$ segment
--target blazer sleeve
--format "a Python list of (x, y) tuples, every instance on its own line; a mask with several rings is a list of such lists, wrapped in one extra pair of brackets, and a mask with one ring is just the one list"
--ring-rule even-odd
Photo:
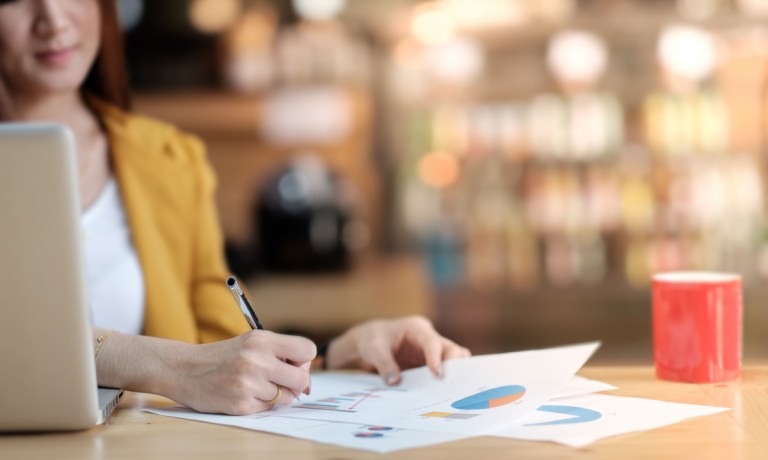
[(250, 329), (247, 322), (235, 304), (225, 283), (229, 273), (224, 257), (224, 245), (214, 198), (216, 183), (215, 175), (207, 160), (202, 142), (191, 136), (186, 136), (185, 140), (193, 153), (193, 167), (196, 177), (197, 191), (195, 199), (195, 225), (191, 230), (193, 235), (193, 255), (191, 291), (191, 305), (198, 328), (198, 342), (205, 343), (227, 339), (241, 334)]

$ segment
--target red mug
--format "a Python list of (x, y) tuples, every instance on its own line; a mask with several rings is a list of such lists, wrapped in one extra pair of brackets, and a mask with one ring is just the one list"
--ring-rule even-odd
[(742, 306), (741, 277), (735, 274), (704, 272), (672, 272), (653, 275), (652, 286), (653, 350), (656, 375), (660, 379), (685, 382), (715, 382), (736, 379), (740, 374), (742, 355)]

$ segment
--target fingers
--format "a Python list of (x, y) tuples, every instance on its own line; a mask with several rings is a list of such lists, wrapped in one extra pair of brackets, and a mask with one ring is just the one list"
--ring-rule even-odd
[(423, 354), (424, 361), (436, 377), (443, 378), (443, 367), (442, 363), (444, 360), (460, 358), (471, 356), (469, 350), (440, 335), (434, 328), (430, 322), (424, 318), (418, 317), (407, 319), (407, 326), (416, 344)]
[(238, 409), (231, 414), (234, 415), (248, 415), (260, 412), (268, 411), (277, 406), (286, 406), (291, 404), (295, 398), (291, 392), (283, 387), (270, 382), (265, 382), (255, 393), (247, 404), (243, 403), (240, 405), (241, 409)]
[(443, 337), (439, 335), (432, 325), (430, 321), (425, 318), (417, 316), (404, 319), (404, 328), (406, 332), (406, 341), (410, 337), (423, 354), (424, 361), (434, 375), (440, 379), (442, 376), (442, 369), (443, 347), (444, 346)]
[(442, 339), (443, 343), (443, 349), (442, 356), (443, 360), (457, 359), (461, 358), (465, 358), (471, 356), (471, 352), (467, 348), (459, 346), (454, 342), (448, 339), (443, 337)]
[(309, 395), (310, 395), (311, 391), (311, 387), (312, 385), (310, 372), (311, 368), (311, 361), (298, 366), (302, 369), (307, 373), (308, 377), (308, 384), (306, 388), (303, 392), (304, 394)]
[(430, 331), (423, 331), (419, 336), (419, 342), (424, 354), (424, 357), (427, 365), (435, 377), (442, 378), (442, 368), (443, 342), (438, 334), (433, 329)]
[(268, 379), (275, 384), (284, 387), (294, 399), (300, 394), (305, 393), (310, 384), (309, 369), (307, 365), (300, 367), (278, 360), (275, 361), (274, 368), (269, 372)]
[[(309, 373), (311, 362), (317, 353), (314, 343), (302, 337), (277, 334), (268, 331), (256, 330), (246, 334), (246, 346), (242, 351), (250, 365), (246, 365), (249, 370), (242, 369), (249, 375), (244, 378), (251, 380), (254, 387), (253, 398), (262, 401), (269, 401), (277, 396), (277, 387), (281, 388), (279, 397), (269, 406), (290, 404), (300, 393), (308, 393), (310, 385)], [(264, 411), (270, 408), (262, 406)]]
[(259, 401), (264, 403), (268, 406), (288, 404), (294, 399), (293, 394), (289, 389), (270, 381), (263, 381), (253, 392), (252, 397)]
[(311, 362), (316, 356), (317, 352), (316, 345), (311, 341), (305, 338), (296, 336), (291, 336), (261, 331), (259, 332), (267, 336), (264, 340), (267, 342), (269, 347), (278, 358), (296, 363), (304, 363)]
[(400, 368), (397, 363), (393, 354), (391, 342), (379, 339), (372, 342), (361, 351), (363, 355), (364, 360), (374, 367), (378, 373), (383, 379), (386, 384), (391, 386), (399, 384), (401, 379)]

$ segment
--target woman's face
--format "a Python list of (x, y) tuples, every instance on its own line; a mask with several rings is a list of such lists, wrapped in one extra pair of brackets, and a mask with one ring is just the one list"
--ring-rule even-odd
[(21, 96), (42, 96), (77, 90), (83, 82), (94, 60), (99, 47), (100, 35), (100, 8), (97, 0), (0, 0), (0, 74), (12, 97)]

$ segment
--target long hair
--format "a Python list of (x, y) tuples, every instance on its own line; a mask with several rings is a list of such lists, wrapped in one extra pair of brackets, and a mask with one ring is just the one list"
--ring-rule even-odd
[(116, 0), (99, 0), (101, 15), (101, 43), (93, 64), (82, 86), (82, 90), (92, 94), (125, 110), (130, 110), (131, 106), (130, 91), (127, 74), (127, 68), (124, 51), (123, 33), (119, 24)]
[[(127, 74), (127, 66), (125, 61), (123, 35), (119, 24), (116, 0), (93, 0), (99, 2), (101, 19), (100, 45), (95, 59), (81, 87), (82, 92), (94, 95), (125, 110), (130, 110), (131, 106), (130, 91)], [(0, 74), (0, 121), (14, 120), (14, 112), (11, 96), (7, 85)]]
[(12, 104), (9, 91), (7, 86), (2, 75), (0, 75), (0, 122), (13, 120), (15, 118)]

